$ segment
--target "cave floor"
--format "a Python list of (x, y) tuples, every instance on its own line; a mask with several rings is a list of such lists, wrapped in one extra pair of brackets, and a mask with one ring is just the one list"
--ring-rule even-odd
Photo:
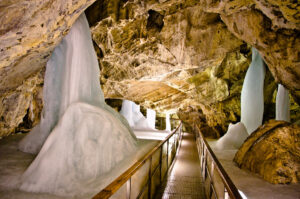
[(95, 192), (92, 192), (88, 195), (68, 197), (64, 196), (62, 197), (55, 195), (43, 193), (32, 193), (19, 190), (18, 188), (21, 182), (21, 177), (30, 164), (34, 159), (35, 155), (30, 154), (19, 151), (17, 147), (19, 142), (26, 134), (15, 134), (10, 136), (0, 139), (0, 198), (3, 199), (64, 199), (75, 199), (90, 198), (104, 188), (107, 184), (107, 182), (110, 182), (120, 175), (136, 161), (144, 155), (151, 149), (158, 144), (158, 140), (153, 141), (149, 140), (139, 140), (139, 147), (137, 153), (123, 161), (110, 172), (106, 175), (103, 175), (99, 181), (101, 184), (97, 184)]
[(245, 194), (248, 199), (300, 199), (300, 184), (280, 185), (275, 185), (268, 182), (264, 180), (259, 176), (248, 171), (238, 168), (233, 161), (235, 154), (238, 150), (218, 150), (214, 148), (216, 140), (208, 140), (208, 142), (217, 157), (237, 188)]
[(193, 134), (188, 133), (184, 132), (181, 146), (179, 152), (167, 177), (163, 182), (162, 185), (158, 191), (155, 198), (158, 199), (176, 199), (180, 198), (183, 199), (187, 198), (192, 199), (205, 199), (204, 191), (204, 187), (199, 167), (200, 163), (197, 151), (195, 139)]

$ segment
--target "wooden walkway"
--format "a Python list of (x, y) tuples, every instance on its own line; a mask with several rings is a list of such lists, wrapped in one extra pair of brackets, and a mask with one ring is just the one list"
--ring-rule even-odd
[(173, 166), (167, 177), (164, 181), (160, 189), (158, 190), (155, 198), (158, 199), (203, 199), (205, 198), (203, 181), (200, 172), (200, 164), (198, 155), (196, 145), (194, 134), (184, 132), (182, 140), (181, 147), (178, 154)]

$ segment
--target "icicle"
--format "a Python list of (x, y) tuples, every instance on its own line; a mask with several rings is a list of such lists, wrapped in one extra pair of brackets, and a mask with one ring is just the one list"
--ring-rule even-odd
[(259, 127), (262, 123), (264, 107), (264, 101), (263, 90), (264, 86), (265, 68), (264, 63), (258, 51), (254, 48), (252, 48), (252, 61), (250, 66), (247, 72), (243, 85), (241, 96), (241, 121), (245, 126), (247, 130), (248, 134), (250, 134)]
[(155, 111), (151, 109), (147, 109), (147, 120), (150, 128), (155, 129), (156, 112)]
[(168, 113), (166, 113), (166, 129), (167, 131), (171, 131), (170, 117), (170, 114)]
[(281, 120), (285, 121), (290, 122), (290, 108), (289, 95), (288, 91), (283, 85), (279, 84), (276, 98), (276, 120)]
[(137, 151), (137, 143), (135, 137), (124, 118), (105, 103), (101, 89), (99, 79), (99, 68), (92, 42), (89, 28), (87, 20), (83, 13), (74, 24), (70, 31), (56, 48), (47, 64), (45, 81), (43, 117), (39, 126), (34, 129), (21, 143), (21, 148), (33, 152), (37, 152), (42, 145), (42, 147), (38, 155), (28, 168), (22, 177), (20, 189), (25, 191), (54, 193), (60, 195), (75, 195), (89, 193), (90, 189), (96, 189), (90, 186), (104, 174), (108, 172), (122, 161)]

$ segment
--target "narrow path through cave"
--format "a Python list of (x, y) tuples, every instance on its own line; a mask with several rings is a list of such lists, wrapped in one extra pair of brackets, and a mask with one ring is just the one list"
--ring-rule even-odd
[(195, 139), (195, 135), (190, 133), (184, 132), (180, 150), (175, 161), (172, 169), (169, 173), (167, 177), (162, 184), (161, 188), (158, 190), (155, 198), (158, 199), (178, 199), (178, 198), (182, 199), (186, 198), (193, 199), (201, 199), (205, 198), (203, 181), (200, 172), (200, 163), (197, 151)]

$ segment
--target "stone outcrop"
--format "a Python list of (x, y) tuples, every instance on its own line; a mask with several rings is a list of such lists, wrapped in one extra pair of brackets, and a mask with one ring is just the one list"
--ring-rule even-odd
[(16, 88), (16, 90), (12, 92), (7, 92), (5, 96), (1, 96), (0, 101), (2, 102), (0, 105), (0, 118), (1, 116), (0, 125), (0, 136), (6, 136), (12, 133), (16, 132), (21, 131), (25, 132), (29, 130), (39, 122), (43, 105), (42, 99), (43, 81), (44, 69), (42, 71), (25, 80), (23, 84)]
[[(104, 93), (107, 98), (123, 98), (128, 99), (157, 110), (176, 109), (180, 105), (194, 103), (197, 96), (193, 96), (196, 86), (201, 90), (200, 86), (187, 81), (191, 77), (209, 67), (219, 66), (229, 56), (228, 53), (235, 52), (241, 56), (239, 53), (240, 46), (243, 42), (232, 35), (226, 28), (224, 24), (220, 19), (217, 14), (210, 14), (203, 12), (197, 1), (188, 1), (184, 2), (172, 1), (167, 1), (164, 3), (154, 3), (148, 2), (144, 5), (140, 4), (134, 4), (129, 2), (113, 12), (105, 19), (92, 28), (93, 38), (100, 48), (103, 55), (101, 59), (101, 78)], [(229, 95), (227, 84), (224, 80), (219, 79), (217, 84), (215, 84), (216, 76), (211, 79), (209, 74), (206, 85), (211, 86), (211, 92), (220, 86), (224, 89), (213, 95), (225, 95), (215, 99), (221, 101)], [(119, 17), (117, 21), (116, 16), (125, 16), (121, 14), (125, 8), (131, 8), (131, 14), (126, 18)], [(206, 99), (211, 97), (207, 95)], [(241, 62), (245, 62), (245, 58)]]
[(287, 122), (271, 120), (263, 125), (249, 136), (236, 154), (234, 160), (240, 168), (249, 170), (260, 175), (269, 182), (275, 184), (279, 184), (296, 183), (300, 181), (300, 133), (298, 124), (291, 124)]
[(292, 92), (299, 105), (300, 99), (300, 50), (298, 46), (300, 46), (300, 6), (298, 1), (264, 0), (248, 0), (244, 1), (234, 0), (225, 0), (217, 1), (201, 0), (203, 8), (206, 12), (219, 13), (222, 20), (230, 31), (237, 37), (258, 49), (273, 75), (276, 81), (282, 84)]

